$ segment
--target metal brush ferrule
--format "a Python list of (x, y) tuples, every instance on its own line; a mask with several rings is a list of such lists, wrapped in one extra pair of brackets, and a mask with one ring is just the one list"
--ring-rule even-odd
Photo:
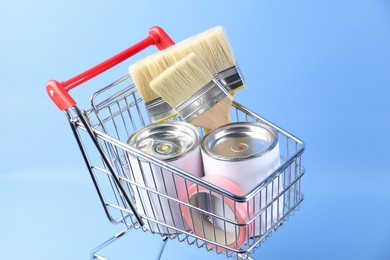
[(227, 96), (231, 96), (226, 90), (223, 86), (221, 86), (219, 82), (214, 79), (200, 89), (188, 98), (176, 106), (175, 109), (178, 113), (186, 122), (190, 122)]
[(146, 108), (149, 116), (150, 118), (153, 122), (161, 120), (168, 118), (173, 115), (177, 114), (177, 112), (164, 100), (160, 97), (145, 103)]
[(243, 78), (240, 71), (239, 67), (237, 65), (222, 71), (215, 74), (214, 77), (227, 91), (231, 93), (240, 88), (244, 86)]

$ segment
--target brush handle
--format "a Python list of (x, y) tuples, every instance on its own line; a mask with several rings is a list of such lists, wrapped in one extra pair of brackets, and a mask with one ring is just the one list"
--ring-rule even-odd
[(76, 105), (76, 103), (68, 92), (72, 89), (104, 72), (134, 55), (152, 45), (154, 45), (160, 50), (164, 49), (174, 44), (171, 38), (167, 35), (163, 29), (157, 26), (155, 26), (150, 29), (147, 37), (134, 45), (112, 57), (84, 72), (66, 81), (60, 82), (55, 80), (51, 80), (47, 83), (46, 88), (48, 95), (60, 110), (65, 110)]
[(228, 124), (232, 122), (231, 118), (231, 114), (230, 112), (233, 100), (231, 96), (227, 96), (222, 100), (217, 103), (205, 112), (198, 116), (190, 122), (192, 125), (201, 127), (205, 128), (206, 133), (214, 129), (223, 125)]

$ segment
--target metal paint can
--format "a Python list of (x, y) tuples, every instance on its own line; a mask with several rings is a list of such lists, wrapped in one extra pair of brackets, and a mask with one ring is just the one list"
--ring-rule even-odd
[[(135, 198), (137, 209), (141, 214), (151, 219), (182, 230), (189, 229), (182, 216), (179, 203), (174, 200), (179, 198), (181, 193), (186, 192), (186, 186), (185, 179), (175, 174), (152, 163), (135, 156), (129, 154), (130, 165), (136, 182), (142, 186), (135, 188)], [(200, 147), (201, 137), (198, 129), (190, 124), (184, 122), (168, 121), (170, 122), (153, 123), (141, 129), (132, 135), (129, 139), (128, 144), (171, 165), (187, 172), (199, 178), (203, 177), (203, 168)], [(145, 221), (145, 227), (156, 233), (169, 234), (175, 233), (175, 230), (156, 223), (152, 221)]]
[[(225, 125), (218, 128), (208, 133), (204, 138), (202, 142), (202, 153), (205, 176), (221, 176), (229, 179), (238, 185), (245, 195), (258, 186), (270, 176), (280, 165), (280, 156), (278, 136), (274, 129), (262, 123), (248, 122), (239, 122)], [(270, 227), (275, 224), (277, 220), (283, 216), (283, 196), (281, 196), (272, 203), (273, 198), (277, 198), (282, 190), (282, 178), (279, 176), (257, 193), (249, 202), (253, 204), (254, 218), (254, 236), (264, 235)], [(221, 207), (222, 203), (216, 202), (214, 209), (210, 209), (218, 214), (224, 210)], [(224, 225), (221, 221), (216, 225)]]

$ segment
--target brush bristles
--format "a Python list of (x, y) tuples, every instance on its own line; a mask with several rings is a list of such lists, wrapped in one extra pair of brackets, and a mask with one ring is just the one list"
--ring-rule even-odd
[(165, 59), (178, 60), (184, 57), (190, 53), (194, 53), (206, 66), (211, 73), (215, 74), (236, 65), (235, 64), (235, 60), (232, 49), (230, 45), (227, 37), (222, 27), (218, 26), (197, 35), (191, 37), (171, 47), (170, 50), (164, 53)]
[(206, 64), (207, 64), (209, 69), (212, 74), (215, 74), (233, 66), (235, 66), (235, 60), (232, 49), (230, 45), (229, 41), (222, 27), (218, 26), (210, 30), (201, 36), (190, 45), (191, 49), (198, 55), (202, 54), (201, 60)]
[[(145, 103), (155, 99), (159, 97), (149, 86), (151, 79), (152, 81), (155, 77), (154, 73), (151, 73), (149, 69), (147, 69), (148, 64), (150, 67), (153, 63), (153, 58), (154, 57), (150, 56), (148, 57), (138, 61), (132, 65), (131, 65), (129, 69), (131, 77), (141, 97)], [(161, 72), (163, 71), (162, 69)]]
[(150, 87), (167, 102), (170, 106), (175, 107), (180, 103), (192, 95), (198, 90), (203, 87), (212, 80), (213, 76), (208, 70), (206, 66), (200, 61), (195, 54), (191, 53), (184, 58), (168, 68), (151, 82), (150, 83)]
[(130, 75), (140, 95), (144, 102), (147, 102), (155, 99), (159, 97), (150, 87), (150, 82), (164, 71), (169, 67), (186, 55), (181, 56), (183, 57), (171, 54), (171, 52), (176, 52), (176, 49), (171, 47), (166, 49), (159, 52), (153, 54), (145, 58), (138, 61), (132, 65), (131, 65), (129, 69)]
[(166, 49), (151, 55), (144, 59), (138, 61), (130, 67), (130, 74), (137, 89), (144, 102), (150, 101), (159, 97), (150, 87), (150, 82), (168, 68), (191, 53), (194, 53), (197, 57), (206, 67), (209, 72), (213, 75), (231, 67), (235, 65), (235, 59), (227, 37), (222, 27), (221, 26), (217, 26), (186, 39)]

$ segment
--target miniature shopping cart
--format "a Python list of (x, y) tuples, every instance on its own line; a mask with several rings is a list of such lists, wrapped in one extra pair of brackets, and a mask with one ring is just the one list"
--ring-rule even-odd
[[(100, 250), (121, 237), (132, 229), (139, 229), (162, 237), (164, 241), (174, 239), (205, 250), (237, 259), (252, 259), (254, 250), (283, 223), (300, 204), (304, 198), (300, 188), (301, 177), (305, 174), (301, 161), (301, 156), (305, 148), (303, 142), (294, 136), (234, 101), (231, 111), (232, 120), (236, 122), (258, 122), (267, 125), (276, 131), (279, 139), (281, 164), (271, 175), (247, 194), (239, 196), (207, 181), (193, 176), (186, 172), (128, 145), (127, 141), (134, 132), (151, 123), (142, 100), (128, 75), (95, 92), (90, 99), (90, 108), (80, 109), (68, 92), (72, 89), (116, 66), (135, 54), (152, 45), (161, 50), (173, 44), (168, 35), (159, 27), (152, 27), (145, 39), (107, 60), (67, 81), (60, 82), (52, 80), (47, 83), (47, 93), (60, 110), (64, 111), (81, 152), (106, 215), (111, 223), (123, 225), (123, 231), (108, 240), (93, 250), (92, 259), (106, 259), (98, 254)], [(184, 179), (186, 187), (191, 187), (206, 203), (191, 203), (181, 200), (178, 195), (166, 190), (148, 185), (134, 177), (134, 171), (141, 164), (151, 169), (153, 176)], [(177, 206), (180, 211), (186, 211), (191, 219), (203, 216), (198, 222), (198, 230), (194, 230), (184, 224), (184, 217), (179, 215), (179, 223), (172, 223), (173, 207)], [(211, 197), (218, 198), (224, 202), (228, 201), (230, 210), (211, 211)], [(236, 210), (243, 205), (248, 212), (245, 219), (238, 219)], [(145, 214), (145, 207), (149, 207), (152, 199), (154, 203), (152, 213)], [(254, 208), (258, 210), (249, 214), (249, 210)], [(181, 120), (179, 116), (169, 120)]]

